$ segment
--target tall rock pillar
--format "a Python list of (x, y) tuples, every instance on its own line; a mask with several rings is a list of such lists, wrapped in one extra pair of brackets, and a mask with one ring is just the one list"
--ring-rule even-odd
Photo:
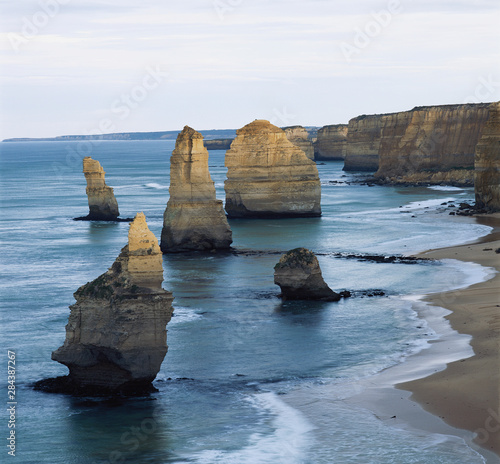
[(127, 244), (108, 271), (80, 288), (74, 294), (77, 303), (69, 307), (71, 311), (66, 329), (66, 338), (63, 346), (53, 352), (52, 359), (66, 365), (70, 372), (68, 381), (72, 389), (91, 393), (95, 391), (147, 391), (159, 371), (167, 351), (166, 338), (167, 334), (166, 327), (172, 316), (172, 294), (162, 288), (163, 275), (162, 256), (157, 240), (147, 225), (144, 214), (139, 213), (130, 226)]
[(216, 199), (216, 191), (208, 169), (208, 152), (203, 143), (203, 135), (191, 128), (186, 126), (177, 138), (176, 145), (171, 157), (170, 172), (170, 196), (164, 216), (164, 222), (161, 238), (161, 248), (164, 253), (191, 251), (206, 251), (229, 248), (232, 242), (232, 234), (223, 207), (222, 201)]
[(118, 204), (114, 195), (112, 188), (106, 185), (105, 180), (105, 173), (98, 160), (94, 160), (90, 157), (83, 158), (83, 171), (87, 181), (87, 185), (86, 192), (88, 197), (89, 211), (89, 215), (84, 219), (93, 220), (104, 220), (112, 221), (118, 219), (119, 213)]

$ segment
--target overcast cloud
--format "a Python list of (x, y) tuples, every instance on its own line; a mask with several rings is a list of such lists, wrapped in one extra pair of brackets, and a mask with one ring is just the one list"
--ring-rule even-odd
[(2, 0), (0, 60), (2, 72), (0, 95), (2, 112), (0, 137), (36, 137), (86, 133), (170, 130), (179, 129), (188, 124), (198, 129), (237, 128), (257, 118), (269, 119), (279, 125), (320, 125), (344, 123), (356, 115), (406, 110), (418, 105), (460, 103), (467, 101), (494, 101), (500, 99), (500, 8), (498, 0), (381, 0), (242, 0), (126, 1), (62, 0), (18, 1)]

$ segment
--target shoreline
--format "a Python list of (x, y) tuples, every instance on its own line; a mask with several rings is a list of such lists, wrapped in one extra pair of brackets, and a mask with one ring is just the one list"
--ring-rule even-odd
[[(475, 281), (457, 289), (423, 295), (408, 295), (405, 299), (436, 334), (435, 338), (428, 341), (428, 346), (400, 363), (367, 378), (354, 380), (340, 387), (335, 385), (311, 385), (304, 391), (296, 391), (283, 398), (285, 402), (301, 411), (308, 420), (316, 426), (322, 427), (321, 417), (327, 417), (336, 411), (335, 403), (339, 402), (369, 411), (385, 425), (415, 433), (436, 434), (451, 443), (465, 444), (488, 464), (500, 464), (499, 448), (475, 441), (473, 433), (488, 428), (496, 431), (496, 437), (500, 439), (500, 412), (498, 408), (500, 359), (500, 329), (492, 336), (473, 330), (472, 319), (483, 328), (489, 324), (484, 321), (488, 308), (500, 316), (500, 254), (495, 254), (495, 249), (500, 248), (500, 213), (492, 215), (470, 218), (471, 221), (493, 228), (488, 234), (467, 243), (414, 254), (418, 257), (454, 260), (457, 266), (462, 261), (484, 268), (494, 268), (497, 272), (487, 280)], [(496, 346), (496, 350), (489, 351), (477, 361), (478, 346), (483, 340)], [(497, 411), (498, 422), (491, 421), (488, 409)], [(478, 403), (472, 416), (469, 396)], [(481, 372), (484, 379), (478, 380), (477, 372)], [(490, 306), (487, 301), (497, 298)], [(439, 386), (429, 388), (429, 383)], [(469, 314), (472, 306), (475, 314)], [(492, 371), (496, 372), (495, 376), (490, 375)], [(481, 389), (476, 388), (479, 381)], [(459, 370), (453, 371), (455, 365)]]
[(491, 215), (475, 217), (478, 223), (494, 227), (489, 234), (473, 242), (447, 248), (427, 251), (416, 256), (437, 259), (451, 259), (478, 264), (485, 267), (494, 268), (497, 272), (493, 278), (468, 287), (425, 296), (424, 300), (432, 311), (438, 308), (445, 308), (452, 311), (444, 317), (451, 328), (459, 334), (470, 336), (470, 345), (473, 351), (472, 356), (460, 356), (458, 360), (446, 363), (446, 368), (420, 378), (395, 384), (396, 390), (410, 392), (409, 399), (416, 402), (426, 411), (440, 418), (448, 425), (475, 434), (474, 443), (487, 451), (496, 454), (496, 460), (490, 456), (487, 462), (500, 462), (500, 290), (500, 254), (494, 253), (500, 246), (500, 213)]

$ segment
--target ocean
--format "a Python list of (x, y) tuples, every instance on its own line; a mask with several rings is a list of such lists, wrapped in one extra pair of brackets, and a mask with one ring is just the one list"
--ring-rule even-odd
[[(395, 426), (347, 399), (363, 393), (363, 385), (395, 366), (403, 365), (441, 336), (418, 313), (417, 295), (461, 287), (486, 277), (480, 267), (457, 262), (379, 263), (343, 258), (339, 253), (396, 255), (463, 243), (487, 234), (490, 229), (461, 216), (448, 216), (448, 203), (473, 200), (473, 189), (450, 187), (385, 187), (355, 184), (360, 174), (342, 172), (342, 162), (319, 162), (323, 214), (322, 218), (267, 220), (231, 220), (234, 253), (164, 255), (164, 288), (174, 292), (174, 317), (167, 327), (169, 350), (154, 385), (159, 391), (143, 398), (77, 398), (34, 391), (31, 385), (38, 380), (67, 374), (67, 368), (51, 360), (51, 352), (62, 345), (73, 292), (107, 270), (127, 242), (128, 223), (76, 222), (71, 219), (88, 214), (82, 158), (89, 155), (100, 161), (106, 172), (106, 183), (114, 189), (123, 218), (144, 211), (150, 229), (159, 239), (168, 195), (170, 154), (174, 147), (174, 141), (75, 142), (0, 143), (1, 245), (1, 344), (4, 367), (0, 380), (5, 401), (2, 428), (7, 439), (7, 353), (15, 351), (16, 371), (15, 460), (7, 455), (6, 439), (1, 452), (13, 462), (26, 464), (185, 463), (244, 464), (409, 463), (477, 464), (486, 462), (480, 453), (455, 436)], [(303, 246), (317, 253), (325, 280), (332, 289), (354, 291), (354, 297), (337, 302), (281, 302), (272, 271), (282, 252)], [(224, 199), (224, 151), (212, 151), (208, 161), (219, 199)], [(375, 290), (382, 290), (384, 296), (367, 296)]]

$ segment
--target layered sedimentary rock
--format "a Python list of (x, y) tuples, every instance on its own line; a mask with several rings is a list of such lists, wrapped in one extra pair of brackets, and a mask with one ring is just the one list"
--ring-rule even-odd
[(304, 248), (298, 248), (288, 252), (281, 257), (279, 262), (275, 267), (274, 280), (275, 284), (279, 285), (282, 292), (281, 297), (286, 300), (312, 300), (335, 301), (340, 300), (340, 295), (331, 290), (325, 282), (323, 278), (319, 263), (314, 253)]
[(208, 169), (208, 152), (203, 143), (203, 135), (191, 128), (186, 126), (178, 136), (175, 148), (170, 159), (170, 196), (164, 216), (164, 222), (161, 238), (161, 248), (162, 252), (203, 251), (229, 248), (232, 242), (232, 233), (225, 214), (222, 201), (216, 199), (216, 191)]
[(66, 338), (63, 346), (53, 352), (52, 359), (69, 367), (69, 383), (76, 388), (98, 391), (132, 390), (136, 391), (147, 390), (156, 376), (167, 352), (166, 337), (166, 326), (172, 315), (172, 294), (161, 287), (163, 278), (162, 255), (156, 239), (147, 226), (144, 214), (139, 213), (130, 226), (127, 244), (109, 270), (93, 281), (79, 288), (75, 294), (76, 303), (69, 307), (71, 311), (66, 329)]
[(483, 130), (482, 135), (476, 147), (475, 160), (475, 186), (476, 206), (480, 208), (485, 208), (491, 211), (500, 211), (500, 101), (490, 105), (489, 117)]
[(410, 111), (389, 115), (383, 120), (379, 152), (379, 169), (374, 176), (385, 181), (400, 183), (449, 183), (463, 185), (472, 185), (474, 174), (474, 152), (489, 114), (489, 104), (464, 104), (424, 107), (417, 107)]
[(105, 180), (105, 172), (98, 161), (94, 160), (90, 157), (83, 158), (83, 171), (86, 178), (87, 184), (86, 192), (88, 197), (89, 211), (89, 215), (84, 219), (93, 220), (108, 220), (112, 221), (117, 219), (119, 215), (118, 205), (112, 188), (106, 185)]
[(315, 155), (315, 159), (320, 160), (343, 160), (346, 156), (347, 143), (348, 125), (344, 124), (339, 124), (335, 125), (331, 125), (325, 126), (318, 130), (317, 139), (314, 145)]
[(283, 129), (289, 141), (302, 150), (306, 154), (307, 158), (314, 160), (314, 147), (312, 143), (309, 139), (309, 135), (307, 131), (304, 127), (300, 126), (291, 126)]
[(344, 168), (345, 171), (359, 171), (374, 172), (378, 169), (379, 161), (379, 152), (381, 140), (381, 132), (387, 118), (393, 115), (388, 114), (386, 115), (362, 115), (350, 120), (348, 126), (346, 149)]
[(316, 217), (321, 215), (321, 188), (316, 164), (305, 156), (304, 152), (289, 141), (284, 131), (265, 120), (256, 120), (237, 131), (237, 136), (226, 155), (225, 165), (228, 169), (228, 177), (225, 182), (226, 200), (225, 207), (229, 217)]

